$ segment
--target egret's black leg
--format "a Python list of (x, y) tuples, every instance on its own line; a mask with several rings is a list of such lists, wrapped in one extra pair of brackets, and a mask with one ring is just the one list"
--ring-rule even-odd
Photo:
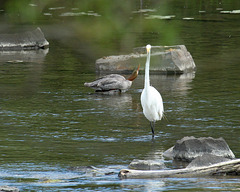
[(152, 137), (154, 137), (154, 132), (155, 122), (150, 122), (152, 133)]

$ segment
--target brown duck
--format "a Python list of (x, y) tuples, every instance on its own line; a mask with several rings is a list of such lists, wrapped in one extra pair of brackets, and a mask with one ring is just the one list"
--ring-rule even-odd
[(121, 75), (117, 74), (112, 74), (101, 77), (92, 82), (87, 83), (89, 82), (84, 83), (84, 86), (89, 87), (95, 89), (96, 92), (105, 92), (114, 91), (125, 92), (131, 87), (132, 83), (133, 80), (138, 76), (140, 64), (137, 69), (133, 71), (133, 72), (128, 79), (127, 79)]

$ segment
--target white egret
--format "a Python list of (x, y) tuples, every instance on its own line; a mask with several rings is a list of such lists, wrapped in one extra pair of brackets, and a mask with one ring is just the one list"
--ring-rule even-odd
[(84, 86), (92, 88), (96, 90), (96, 92), (108, 92), (115, 91), (124, 92), (126, 91), (131, 87), (132, 83), (132, 82), (138, 75), (140, 64), (137, 69), (133, 71), (133, 72), (129, 78), (127, 79), (121, 75), (117, 74), (112, 74), (101, 77), (92, 82), (87, 83), (84, 83)]
[(162, 98), (160, 94), (155, 88), (150, 85), (149, 72), (150, 63), (151, 45), (147, 45), (146, 47), (147, 51), (147, 58), (145, 68), (145, 79), (144, 88), (141, 94), (141, 103), (143, 110), (143, 112), (145, 116), (150, 122), (152, 133), (153, 138), (154, 136), (154, 132), (155, 122), (162, 119), (164, 110)]

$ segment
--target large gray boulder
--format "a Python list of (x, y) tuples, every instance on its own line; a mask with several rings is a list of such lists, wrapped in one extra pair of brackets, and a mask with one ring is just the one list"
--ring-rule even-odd
[[(150, 73), (167, 73), (180, 74), (189, 72), (193, 72), (196, 68), (194, 61), (190, 53), (186, 49), (185, 45), (178, 45), (174, 46), (152, 46), (151, 52), (151, 56)], [(146, 47), (140, 47), (134, 49), (133, 53), (127, 55), (109, 56), (101, 58), (96, 61), (96, 68), (98, 72), (103, 73), (111, 73), (116, 72), (121, 73), (128, 72), (132, 71), (134, 67), (138, 66), (140, 63), (140, 70), (144, 70), (145, 66), (146, 58)]]
[(215, 139), (211, 137), (206, 137), (196, 138), (192, 136), (190, 137), (185, 137), (180, 140), (178, 140), (174, 146), (166, 151), (165, 151), (163, 155), (168, 158), (170, 158), (178, 160), (187, 161), (189, 162), (196, 158), (196, 157), (201, 156), (205, 154), (209, 154), (218, 156), (226, 158), (233, 159), (235, 158), (235, 156), (224, 139), (222, 138)]
[(38, 28), (32, 31), (27, 31), (22, 33), (8, 34), (0, 34), (0, 50), (23, 50), (36, 49), (45, 48), (49, 46), (49, 42), (45, 39), (44, 35), (40, 28), (38, 26)]

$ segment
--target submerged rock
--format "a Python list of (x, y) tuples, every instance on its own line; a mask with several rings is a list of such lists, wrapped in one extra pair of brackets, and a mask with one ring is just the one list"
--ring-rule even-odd
[(165, 169), (166, 167), (164, 163), (165, 162), (163, 162), (159, 160), (139, 160), (135, 159), (129, 164), (129, 168), (131, 169), (142, 170), (158, 170)]
[(32, 31), (22, 32), (24, 33), (6, 34), (0, 34), (0, 49), (3, 50), (29, 50), (36, 49), (45, 48), (49, 46), (49, 42), (45, 39), (44, 35), (40, 28), (38, 26), (38, 28)]
[(235, 156), (229, 147), (224, 139), (222, 138), (215, 139), (211, 137), (206, 137), (196, 138), (192, 136), (190, 137), (185, 137), (180, 140), (178, 140), (174, 146), (163, 153), (165, 157), (189, 162), (193, 160), (195, 158), (199, 156), (201, 156), (205, 154), (209, 154), (226, 158), (233, 159), (235, 158)]
[(97, 168), (93, 166), (79, 166), (75, 167), (70, 167), (69, 169), (73, 171), (84, 172), (88, 172), (94, 170), (98, 169)]
[(19, 189), (15, 187), (5, 186), (0, 186), (0, 191), (3, 192), (19, 192)]
[[(196, 68), (194, 61), (190, 53), (186, 49), (185, 45), (177, 45), (175, 46), (152, 46), (150, 72), (161, 73), (169, 73), (180, 74), (189, 72), (193, 72)], [(146, 58), (146, 48), (144, 47), (134, 48), (134, 52), (128, 55), (110, 56), (101, 58), (96, 61), (96, 67), (97, 71), (101, 73), (124, 72), (130, 72), (134, 66), (141, 64), (140, 70), (144, 70), (145, 66)]]
[(86, 175), (84, 176), (90, 177), (94, 177), (104, 175), (111, 175), (116, 173), (111, 169), (105, 168), (99, 168), (92, 166), (76, 166), (78, 167), (74, 167), (68, 168), (72, 171), (75, 171), (80, 172), (84, 174)]

